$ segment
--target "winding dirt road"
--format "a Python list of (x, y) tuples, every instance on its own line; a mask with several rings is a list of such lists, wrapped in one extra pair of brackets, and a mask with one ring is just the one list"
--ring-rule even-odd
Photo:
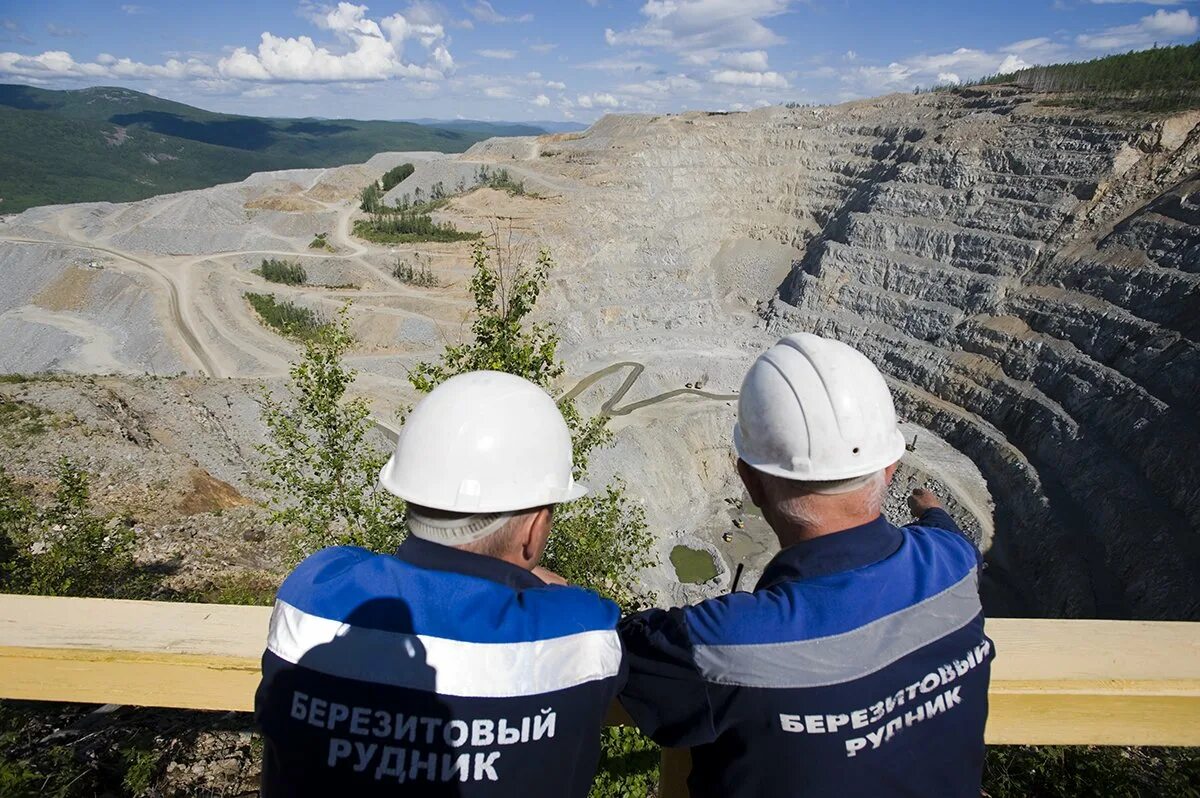
[(197, 335), (183, 312), (179, 289), (171, 276), (151, 263), (123, 252), (87, 243), (72, 240), (68, 241), (35, 239), (10, 237), (0, 237), (0, 241), (59, 246), (101, 252), (132, 263), (148, 271), (167, 287), (167, 296), (171, 323), (182, 338), (191, 355), (206, 376), (218, 377), (223, 375), (216, 364), (216, 358), (210, 353)]
[(611, 417), (628, 415), (636, 410), (656, 404), (681, 395), (692, 395), (711, 400), (724, 401), (732, 401), (738, 399), (738, 394), (718, 394), (691, 388), (676, 389), (645, 399), (634, 402), (619, 408), (615, 405), (622, 400), (645, 371), (645, 365), (637, 362), (629, 361), (622, 361), (599, 370), (585, 377), (563, 397), (569, 400), (575, 399), (600, 379), (626, 368), (631, 370), (627, 377), (610, 398), (604, 401), (600, 409), (601, 415)]

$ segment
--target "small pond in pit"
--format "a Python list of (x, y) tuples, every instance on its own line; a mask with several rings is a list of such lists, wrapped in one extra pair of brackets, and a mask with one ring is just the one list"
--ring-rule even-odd
[(680, 582), (684, 583), (701, 584), (715, 577), (718, 572), (716, 565), (711, 555), (705, 550), (694, 549), (683, 545), (676, 545), (670, 553), (670, 559)]

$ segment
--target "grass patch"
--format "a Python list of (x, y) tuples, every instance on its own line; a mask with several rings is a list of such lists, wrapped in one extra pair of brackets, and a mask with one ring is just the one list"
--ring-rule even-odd
[(280, 583), (279, 577), (263, 572), (255, 572), (251, 571), (226, 574), (219, 577), (208, 586), (187, 596), (187, 600), (195, 602), (234, 605), (271, 606)]
[(327, 241), (328, 233), (317, 233), (308, 246), (309, 249), (315, 249), (333, 252), (335, 248)]
[(1138, 798), (1145, 796), (1200, 797), (1200, 748), (1176, 748), (1075, 746), (992, 746), (988, 749), (983, 778), (984, 794), (992, 798), (1025, 798), (1032, 795), (1053, 798), (1101, 795), (1111, 798)]
[(247, 292), (245, 296), (264, 324), (275, 329), (285, 336), (302, 341), (312, 340), (320, 335), (327, 325), (327, 321), (318, 313), (287, 300), (280, 300), (272, 295)]
[(35, 405), (22, 401), (0, 397), (0, 437), (7, 441), (17, 441), (44, 434), (49, 428), (50, 414)]
[(307, 280), (306, 270), (297, 262), (278, 259), (263, 259), (260, 267), (254, 271), (268, 281), (288, 285), (303, 285)]
[(435, 242), (444, 243), (479, 239), (479, 233), (459, 231), (451, 223), (437, 223), (424, 211), (425, 207), (392, 213), (374, 213), (367, 219), (357, 220), (354, 224), (354, 234), (360, 238), (376, 243), (402, 243)]

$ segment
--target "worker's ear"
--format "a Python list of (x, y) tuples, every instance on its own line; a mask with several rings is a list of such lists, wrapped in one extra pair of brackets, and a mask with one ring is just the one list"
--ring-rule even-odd
[(521, 547), (521, 556), (531, 569), (540, 561), (545, 549), (552, 526), (552, 507), (546, 506), (525, 514), (525, 521), (518, 535), (518, 542)]
[(737, 462), (737, 472), (752, 502), (759, 508), (763, 508), (766, 500), (762, 480), (760, 474), (739, 458)]
[(900, 462), (898, 461), (885, 468), (884, 473), (885, 485), (890, 486), (893, 480), (894, 475)]

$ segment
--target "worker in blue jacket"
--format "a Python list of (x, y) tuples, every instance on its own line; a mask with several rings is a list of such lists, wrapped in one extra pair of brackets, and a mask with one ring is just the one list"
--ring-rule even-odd
[(848, 345), (809, 334), (786, 336), (757, 360), (743, 382), (734, 437), (740, 477), (782, 546), (752, 592), (738, 592), (679, 609), (646, 611), (625, 619), (620, 627), (630, 674), (619, 699), (639, 727), (662, 745), (692, 748), (692, 798), (914, 796), (945, 798), (979, 796), (992, 643), (985, 635), (978, 589), (981, 555), (927, 490), (909, 498), (918, 522), (898, 529), (881, 516), (882, 499), (905, 447), (887, 384), (868, 359)]
[(447, 380), (416, 406), (402, 429), (394, 455), (381, 472), (381, 486), (408, 502), (409, 536), (394, 554), (374, 554), (356, 547), (333, 547), (310, 556), (282, 583), (273, 612), (255, 712), (264, 737), (263, 796), (586, 796), (597, 764), (601, 723), (623, 677), (617, 606), (583, 589), (545, 582), (562, 581), (537, 567), (548, 540), (554, 506), (586, 493), (573, 479), (571, 435), (552, 398), (531, 382), (497, 372), (474, 372)]

